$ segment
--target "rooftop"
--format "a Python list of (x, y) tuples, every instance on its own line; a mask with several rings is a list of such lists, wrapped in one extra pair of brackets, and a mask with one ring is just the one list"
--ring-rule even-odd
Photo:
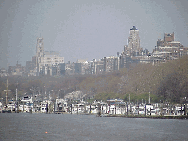
[(135, 28), (137, 27), (133, 26), (133, 28), (129, 30), (137, 30), (139, 30)]

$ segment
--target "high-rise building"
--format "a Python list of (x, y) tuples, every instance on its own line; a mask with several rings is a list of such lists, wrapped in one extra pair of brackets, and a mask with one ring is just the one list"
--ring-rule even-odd
[(140, 54), (141, 53), (140, 42), (139, 31), (134, 25), (133, 28), (130, 29), (130, 33), (129, 33), (130, 35), (128, 39), (128, 45), (126, 50), (127, 50), (128, 55), (132, 56), (136, 56)]
[(103, 60), (104, 64), (104, 68), (103, 71), (106, 72), (112, 72), (118, 70), (119, 70), (119, 57), (109, 56), (111, 57), (105, 57), (102, 59), (100, 60)]

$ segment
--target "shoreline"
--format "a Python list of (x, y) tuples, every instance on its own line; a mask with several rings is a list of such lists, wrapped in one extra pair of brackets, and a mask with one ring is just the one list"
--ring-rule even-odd
[[(143, 115), (117, 115), (101, 114), (102, 115), (95, 114), (80, 113), (76, 114), (72, 114), (75, 115), (96, 115), (98, 117), (114, 117), (129, 118), (143, 118), (158, 119), (188, 119), (188, 115), (174, 115), (176, 116), (172, 115), (166, 115), (162, 116), (158, 115), (145, 115), (147, 116)], [(41, 113), (44, 114), (70, 114), (72, 113), (62, 112), (59, 112), (55, 113)], [(3, 112), (0, 112), (1, 113), (24, 113), (22, 112), (14, 112), (7, 111)], [(27, 112), (25, 113), (29, 113), (31, 112)], [(37, 114), (39, 114), (38, 112)]]
[(160, 116), (152, 116), (138, 115), (108, 115), (102, 116), (101, 114), (101, 117), (115, 117), (130, 118), (143, 118), (158, 119), (188, 119), (188, 115), (184, 115), (176, 116), (172, 115)]

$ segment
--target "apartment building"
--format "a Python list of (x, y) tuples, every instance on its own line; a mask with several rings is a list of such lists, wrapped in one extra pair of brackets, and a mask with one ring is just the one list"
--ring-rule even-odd
[(157, 44), (157, 45), (153, 51), (153, 54), (157, 53), (155, 52), (158, 51), (161, 55), (162, 53), (162, 58), (166, 60), (171, 60), (178, 59), (182, 56), (188, 54), (188, 49), (182, 45), (179, 41), (175, 41), (174, 32), (172, 33), (164, 33), (164, 39), (162, 40), (163, 39), (158, 39)]

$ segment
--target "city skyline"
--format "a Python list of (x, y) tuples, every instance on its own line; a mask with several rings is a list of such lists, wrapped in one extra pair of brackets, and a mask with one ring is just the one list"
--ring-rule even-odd
[(130, 1), (119, 1), (115, 3), (112, 1), (105, 1), (101, 2), (97, 1), (93, 2), (83, 1), (65, 2), (60, 2), (55, 0), (53, 1), (28, 1), (30, 2), (23, 1), (1, 1), (0, 6), (0, 17), (1, 15), (0, 28), (1, 33), (0, 40), (0, 68), (7, 68), (7, 66), (15, 65), (17, 61), (25, 66), (26, 61), (31, 60), (31, 57), (35, 55), (36, 49), (36, 39), (40, 36), (44, 38), (44, 45), (45, 51), (59, 51), (61, 56), (65, 58), (65, 62), (69, 61), (74, 62), (78, 59), (84, 59), (89, 60), (96, 59), (100, 59), (106, 56), (116, 56), (116, 52), (122, 52), (124, 45), (128, 44), (127, 40), (129, 36), (129, 29), (135, 26), (139, 29), (140, 43), (140, 47), (144, 49), (147, 48), (151, 52), (157, 43), (157, 39), (162, 39), (165, 32), (166, 33), (175, 33), (175, 40), (181, 42), (186, 48), (188, 45), (187, 39), (188, 35), (188, 20), (186, 17), (188, 11), (185, 6), (188, 2), (186, 1), (177, 2), (173, 0), (160, 2), (162, 1), (152, 2), (148, 1), (144, 2)]

